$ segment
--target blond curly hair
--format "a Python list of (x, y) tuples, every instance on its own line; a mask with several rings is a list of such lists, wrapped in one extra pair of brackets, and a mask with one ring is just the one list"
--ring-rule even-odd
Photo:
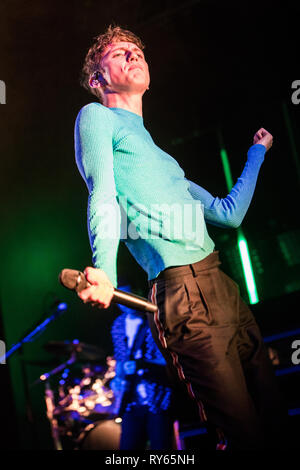
[(89, 49), (85, 58), (80, 80), (81, 85), (93, 94), (97, 96), (101, 103), (103, 102), (103, 97), (99, 88), (92, 88), (89, 84), (91, 76), (96, 72), (101, 72), (100, 62), (104, 51), (109, 44), (119, 41), (127, 41), (133, 43), (143, 50), (145, 46), (139, 37), (130, 31), (122, 28), (116, 25), (109, 25), (107, 29), (104, 33), (97, 36), (94, 43)]

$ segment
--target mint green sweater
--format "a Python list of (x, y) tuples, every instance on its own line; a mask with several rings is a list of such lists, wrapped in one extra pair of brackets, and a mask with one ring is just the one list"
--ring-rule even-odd
[(104, 270), (113, 284), (117, 286), (116, 260), (120, 239), (124, 242), (136, 260), (147, 273), (149, 279), (153, 279), (166, 267), (189, 264), (202, 260), (214, 250), (214, 244), (207, 232), (205, 220), (216, 225), (227, 227), (237, 227), (241, 222), (249, 206), (254, 190), (259, 169), (264, 158), (265, 146), (255, 145), (248, 150), (248, 159), (242, 174), (228, 196), (224, 199), (216, 198), (199, 186), (187, 180), (183, 171), (175, 160), (155, 144), (151, 136), (144, 126), (142, 117), (136, 114), (120, 108), (108, 108), (98, 103), (91, 103), (81, 109), (77, 117), (75, 127), (75, 151), (77, 166), (89, 190), (88, 207), (88, 226), (94, 266)]

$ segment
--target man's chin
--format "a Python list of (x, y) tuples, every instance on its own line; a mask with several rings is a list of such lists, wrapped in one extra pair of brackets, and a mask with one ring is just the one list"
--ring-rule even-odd
[(135, 93), (143, 93), (145, 92), (147, 88), (147, 83), (146, 85), (144, 81), (142, 82), (138, 81), (134, 81), (131, 85), (130, 90), (131, 91)]

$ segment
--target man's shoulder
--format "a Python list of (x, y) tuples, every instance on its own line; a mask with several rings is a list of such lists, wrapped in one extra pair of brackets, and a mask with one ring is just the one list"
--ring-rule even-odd
[(115, 131), (116, 126), (110, 109), (106, 107), (99, 103), (93, 102), (82, 107), (77, 116), (75, 123), (75, 127), (74, 131), (75, 135), (75, 139), (85, 136), (89, 138), (92, 136), (95, 138), (103, 138), (103, 137), (107, 140), (109, 138), (113, 138)]
[(77, 116), (76, 120), (76, 124), (82, 123), (82, 121), (88, 121), (93, 120), (93, 122), (98, 121), (103, 123), (108, 122), (106, 123), (111, 123), (112, 113), (110, 109), (100, 103), (96, 102), (91, 102), (81, 108)]

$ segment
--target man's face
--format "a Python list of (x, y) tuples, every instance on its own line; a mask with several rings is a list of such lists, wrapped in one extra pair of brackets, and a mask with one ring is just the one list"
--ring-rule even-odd
[(107, 83), (106, 91), (115, 92), (129, 92), (144, 93), (148, 87), (150, 82), (149, 69), (143, 53), (136, 44), (124, 41), (110, 43), (104, 51), (100, 64), (103, 77)]

